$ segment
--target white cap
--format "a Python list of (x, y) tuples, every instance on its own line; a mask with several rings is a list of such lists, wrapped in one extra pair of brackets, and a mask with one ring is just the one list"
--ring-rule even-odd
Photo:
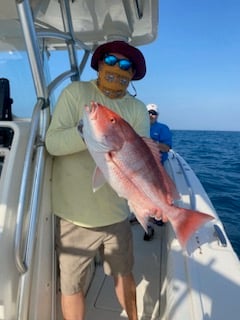
[(153, 110), (158, 113), (158, 106), (155, 104), (149, 104), (148, 103), (147, 108), (148, 111)]

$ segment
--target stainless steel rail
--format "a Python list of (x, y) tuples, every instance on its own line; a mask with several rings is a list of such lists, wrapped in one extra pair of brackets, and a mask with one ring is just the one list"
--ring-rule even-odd
[[(66, 34), (65, 32), (61, 31), (54, 27), (48, 24), (38, 20), (35, 20), (35, 25), (37, 34), (39, 38), (52, 38), (66, 40), (70, 40), (72, 39), (72, 35), (70, 34)], [(91, 47), (80, 40), (78, 39), (74, 39), (76, 47), (89, 51), (91, 51)]]
[[(71, 77), (76, 75), (74, 70), (69, 70), (67, 71), (66, 71), (57, 76), (49, 85), (48, 88), (48, 94), (51, 95), (51, 94), (58, 85), (63, 81)], [(85, 51), (83, 58), (79, 67), (79, 77), (80, 77), (83, 71), (89, 56), (90, 52), (91, 51)]]
[[(40, 200), (43, 180), (43, 176), (45, 161), (45, 153), (44, 146), (39, 138), (38, 129), (40, 122), (41, 113), (46, 111), (41, 110), (45, 102), (41, 100), (37, 104), (34, 111), (30, 133), (30, 136), (27, 148), (22, 179), (17, 216), (17, 224), (15, 240), (15, 258), (18, 269), (22, 275), (19, 282), (18, 305), (18, 319), (28, 319), (27, 315), (29, 307), (30, 295), (34, 256), (34, 249), (36, 245), (36, 238), (38, 222)], [(23, 225), (28, 209), (29, 209), (29, 222), (27, 230), (28, 230), (25, 241), (23, 241), (24, 233)], [(33, 154), (35, 159), (33, 176), (31, 185), (28, 186), (30, 175), (33, 169), (32, 166), (32, 160)], [(29, 208), (26, 207), (26, 196), (29, 186), (31, 190), (30, 195), (30, 201)], [(22, 243), (24, 243), (26, 247), (22, 248)]]
[(71, 70), (74, 71), (74, 75), (71, 78), (72, 82), (80, 79), (79, 71), (77, 65), (77, 56), (75, 46), (75, 41), (73, 28), (72, 23), (70, 8), (68, 0), (59, 0), (61, 11), (64, 28), (65, 32), (70, 34), (72, 38), (72, 41), (67, 42), (67, 46), (68, 50), (70, 63), (71, 67)]
[(34, 147), (37, 135), (39, 124), (40, 116), (40, 112), (43, 105), (43, 101), (39, 100), (34, 109), (31, 125), (28, 144), (27, 146), (25, 159), (22, 176), (21, 184), (20, 189), (18, 206), (16, 222), (15, 241), (14, 240), (15, 248), (14, 247), (16, 265), (18, 269), (21, 274), (25, 273), (27, 271), (27, 267), (25, 261), (25, 257), (24, 259), (26, 249), (22, 249), (23, 227), (24, 218), (26, 211), (25, 207), (29, 180), (30, 180), (30, 175), (33, 155), (34, 151)]
[(227, 241), (225, 236), (223, 232), (220, 227), (216, 224), (214, 224), (214, 226), (215, 234), (218, 240), (219, 246), (226, 247), (227, 247)]
[[(21, 183), (20, 188), (14, 244), (15, 260), (17, 268), (21, 275), (19, 285), (17, 308), (17, 320), (28, 319), (33, 264), (34, 258), (34, 249), (36, 245), (36, 234), (38, 225), (38, 221), (41, 193), (43, 182), (43, 175), (45, 164), (45, 149), (43, 143), (48, 125), (50, 120), (50, 113), (48, 103), (48, 90), (46, 85), (42, 58), (39, 46), (30, 5), (28, 0), (16, 1), (18, 13), (22, 28), (35, 87), (37, 98), (37, 102), (33, 111), (29, 136), (26, 152)], [(27, 232), (23, 225), (28, 222)], [(30, 193), (30, 199), (28, 199), (28, 193)]]
[[(25, 158), (20, 189), (14, 244), (14, 249), (16, 266), (21, 275), (19, 284), (17, 318), (19, 320), (28, 319), (29, 306), (30, 302), (31, 284), (33, 271), (34, 249), (36, 245), (38, 224), (38, 220), (42, 190), (46, 154), (45, 152), (44, 141), (50, 118), (49, 97), (54, 88), (65, 78), (70, 77), (72, 81), (79, 79), (79, 71), (77, 63), (77, 59), (74, 36), (71, 19), (71, 15), (68, 0), (59, 0), (64, 26), (64, 32), (60, 32), (48, 30), (39, 32), (35, 26), (29, 0), (16, 0), (17, 9), (23, 32), (36, 91), (37, 97), (37, 102), (34, 108)], [(39, 44), (38, 38), (50, 37), (54, 37), (63, 39), (67, 45), (71, 69), (60, 75), (52, 82), (47, 87), (44, 71), (44, 63)], [(84, 67), (90, 51), (85, 48), (85, 52), (80, 69)], [(26, 220), (28, 224), (27, 235), (25, 226)], [(30, 199), (27, 195), (30, 189)]]
[(38, 97), (42, 97), (47, 98), (47, 93), (44, 74), (43, 70), (41, 52), (40, 53), (37, 37), (35, 30), (32, 14), (31, 8), (28, 0), (16, 0), (18, 13), (21, 24), (26, 45), (33, 78), (36, 91)]

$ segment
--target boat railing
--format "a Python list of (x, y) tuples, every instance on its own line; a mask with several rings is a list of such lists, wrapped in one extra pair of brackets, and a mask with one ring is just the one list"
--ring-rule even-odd
[(42, 63), (41, 50), (40, 52), (39, 48), (36, 31), (35, 30), (33, 18), (31, 8), (28, 0), (22, 0), (21, 2), (17, 1), (16, 2), (17, 9), (22, 29), (28, 55), (29, 61), (31, 68), (33, 78), (36, 91), (37, 97), (47, 98), (46, 85), (44, 81), (45, 80), (44, 75), (44, 69)]
[[(71, 14), (68, 0), (59, 0), (64, 30), (64, 32), (40, 22), (35, 22), (32, 15), (32, 11), (28, 0), (23, 0), (20, 2), (16, 1), (17, 3), (18, 14), (20, 19), (30, 63), (34, 82), (38, 98), (39, 97), (43, 97), (47, 98), (52, 92), (54, 88), (67, 78), (71, 78), (71, 81), (75, 81), (80, 79), (80, 76), (86, 64), (91, 50), (89, 46), (78, 40), (75, 40), (72, 24)], [(44, 68), (38, 39), (54, 38), (62, 40), (66, 45), (70, 66), (70, 70), (64, 72), (55, 79), (47, 86), (45, 82), (44, 71), (43, 73)], [(77, 51), (77, 47), (83, 49), (85, 53), (79, 66), (78, 67)]]
[[(25, 252), (30, 252), (27, 248), (23, 251), (21, 247), (23, 235), (22, 236), (23, 230), (23, 226), (24, 218), (26, 210), (25, 209), (27, 194), (29, 186), (28, 185), (30, 178), (33, 154), (35, 149), (35, 145), (37, 138), (38, 126), (39, 128), (40, 113), (43, 106), (43, 100), (39, 100), (34, 110), (31, 125), (25, 158), (20, 189), (19, 196), (17, 216), (16, 222), (15, 241), (14, 240), (15, 246), (15, 257), (16, 265), (20, 273), (22, 274), (26, 272), (28, 268), (28, 263), (23, 255), (22, 251)], [(35, 216), (37, 212), (33, 212), (30, 216), (34, 215)], [(30, 228), (28, 232), (31, 232)], [(35, 201), (31, 201), (32, 203)]]
[[(16, 1), (17, 9), (22, 28), (27, 50), (38, 101), (35, 107), (31, 120), (31, 126), (25, 161), (20, 190), (19, 203), (17, 215), (17, 226), (15, 236), (15, 255), (16, 265), (21, 274), (27, 272), (27, 263), (22, 256), (21, 249), (21, 241), (26, 199), (27, 187), (27, 183), (30, 174), (32, 157), (36, 143), (38, 131), (42, 129), (41, 140), (44, 141), (45, 136), (50, 117), (49, 107), (48, 103), (50, 95), (57, 85), (64, 80), (71, 77), (71, 80), (75, 80), (79, 79), (79, 73), (77, 65), (77, 59), (74, 38), (74, 33), (72, 25), (69, 3), (67, 0), (60, 0), (59, 3), (61, 11), (64, 28), (64, 32), (57, 30), (48, 30), (46, 25), (39, 31), (36, 30), (40, 23), (36, 23), (36, 29), (29, 0), (23, 0), (21, 1)], [(45, 38), (47, 37), (54, 37), (58, 39), (63, 39), (66, 43), (69, 55), (71, 70), (62, 73), (47, 86), (44, 74), (44, 68), (38, 41), (39, 38)], [(89, 53), (88, 47), (81, 43), (77, 43), (85, 48), (85, 52), (79, 69), (83, 70), (85, 64), (86, 64)], [(34, 208), (34, 199), (32, 205)]]
[[(52, 32), (48, 30), (37, 32), (30, 4), (28, 0), (16, 1), (18, 14), (22, 28), (36, 92), (37, 100), (31, 119), (31, 123), (26, 152), (20, 187), (14, 245), (15, 260), (16, 266), (21, 275), (19, 285), (18, 301), (17, 308), (18, 319), (27, 319), (30, 301), (31, 283), (33, 273), (34, 255), (34, 249), (36, 246), (36, 234), (38, 227), (40, 201), (42, 193), (44, 170), (46, 159), (46, 153), (44, 143), (46, 133), (50, 120), (50, 105), (49, 98), (54, 88), (62, 81), (69, 76), (72, 81), (79, 79), (79, 73), (77, 65), (77, 59), (73, 34), (69, 4), (67, 0), (59, 0), (64, 27), (64, 32)], [(71, 67), (70, 71), (63, 73), (48, 85), (46, 79), (44, 72), (44, 63), (41, 49), (39, 43), (39, 38), (52, 37), (63, 38), (66, 43)], [(88, 50), (86, 50), (82, 63), (82, 68), (88, 56)], [(26, 220), (28, 224), (27, 235), (25, 228)], [(28, 194), (30, 189), (30, 197)]]
[[(190, 208), (194, 210), (198, 210), (197, 205), (196, 193), (188, 176), (188, 171), (189, 173), (190, 168), (185, 161), (182, 161), (181, 158), (178, 153), (172, 150), (169, 152), (169, 156), (173, 158), (177, 161), (180, 171), (183, 176), (188, 190), (189, 202)], [(216, 237), (218, 241), (218, 245), (221, 247), (227, 247), (228, 243), (226, 236), (223, 230), (223, 226), (218, 217), (218, 216), (213, 207), (210, 199), (207, 196), (206, 202), (208, 198), (208, 204), (210, 208), (211, 206), (212, 212), (213, 213), (216, 219), (214, 221), (212, 226), (213, 228), (213, 233), (215, 237)], [(170, 169), (173, 170), (171, 166), (171, 162), (169, 162), (170, 166)]]
[[(35, 107), (32, 119), (28, 143), (27, 146), (25, 159), (21, 183), (16, 222), (15, 241), (14, 240), (15, 248), (15, 257), (16, 265), (21, 275), (19, 286), (18, 305), (18, 309), (19, 319), (25, 319), (26, 311), (27, 313), (30, 294), (30, 289), (32, 273), (32, 268), (35, 244), (36, 242), (36, 236), (40, 202), (43, 180), (43, 174), (45, 162), (45, 152), (43, 143), (38, 132), (41, 111), (44, 104), (44, 100), (39, 100)], [(26, 238), (24, 236), (24, 224), (27, 215), (29, 215), (29, 219)], [(32, 170), (32, 165), (33, 157), (35, 160), (33, 177), (31, 180)], [(29, 210), (27, 207), (28, 190), (30, 189)], [(28, 181), (32, 181), (30, 187)]]

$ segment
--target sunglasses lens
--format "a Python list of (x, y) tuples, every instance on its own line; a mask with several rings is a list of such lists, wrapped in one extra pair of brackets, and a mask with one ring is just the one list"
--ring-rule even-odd
[(157, 112), (153, 111), (149, 111), (149, 114), (152, 115), (156, 116), (157, 114)]
[(112, 55), (108, 55), (104, 57), (104, 61), (107, 65), (114, 66), (117, 62), (119, 66), (122, 70), (129, 70), (132, 66), (132, 62), (126, 59), (118, 59), (116, 56)]
[(114, 66), (118, 60), (117, 57), (116, 57), (113, 55), (109, 55), (104, 57), (104, 61), (107, 65)]
[(130, 61), (126, 59), (123, 59), (119, 60), (119, 67), (123, 70), (129, 70), (132, 66), (132, 65), (131, 61)]

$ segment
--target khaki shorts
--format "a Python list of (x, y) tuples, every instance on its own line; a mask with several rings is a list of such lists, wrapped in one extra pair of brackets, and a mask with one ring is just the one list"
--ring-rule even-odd
[(128, 219), (122, 222), (103, 227), (93, 228), (85, 228), (77, 226), (65, 220), (57, 218), (56, 242), (59, 260), (61, 292), (66, 295), (71, 295), (79, 292), (83, 290), (86, 277), (88, 273), (88, 268), (92, 261), (99, 251), (103, 254), (104, 270), (107, 275), (117, 276), (118, 275), (127, 275), (132, 272), (133, 262), (133, 251), (131, 227)]

